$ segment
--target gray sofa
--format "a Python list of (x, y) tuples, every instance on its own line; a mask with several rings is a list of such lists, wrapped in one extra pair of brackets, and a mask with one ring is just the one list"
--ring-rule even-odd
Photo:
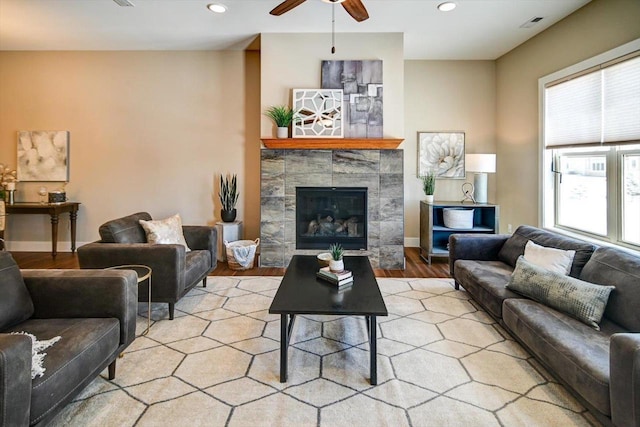
[[(80, 267), (84, 269), (99, 268), (135, 264), (149, 266), (152, 270), (152, 302), (168, 303), (170, 320), (174, 318), (174, 306), (177, 301), (201, 281), (205, 288), (207, 275), (217, 267), (217, 233), (215, 227), (203, 226), (183, 226), (184, 237), (191, 251), (187, 252), (183, 245), (173, 244), (147, 244), (146, 234), (138, 220), (151, 220), (151, 216), (144, 211), (112, 220), (99, 227), (100, 240), (77, 248)], [(148, 287), (145, 283), (139, 287), (139, 301), (149, 301)]]
[[(640, 258), (624, 251), (608, 247), (597, 247), (592, 244), (533, 227), (521, 226), (511, 235), (454, 234), (450, 236), (450, 271), (457, 288), (461, 286), (491, 315), (522, 344), (587, 407), (598, 420), (606, 425), (640, 427)], [(577, 251), (569, 275), (587, 282), (615, 287), (611, 294), (598, 331), (570, 316), (513, 292), (505, 288), (519, 256), (523, 254), (525, 245), (530, 240), (541, 246)]]
[[(45, 425), (88, 384), (108, 366), (109, 379), (114, 379), (117, 356), (135, 339), (137, 300), (137, 281), (135, 271), (20, 270), (8, 252), (0, 252), (0, 287), (2, 294), (0, 298), (0, 426)], [(44, 373), (32, 379), (32, 340), (28, 335), (11, 333), (25, 332), (33, 335), (40, 341), (60, 336), (60, 340), (45, 350)]]

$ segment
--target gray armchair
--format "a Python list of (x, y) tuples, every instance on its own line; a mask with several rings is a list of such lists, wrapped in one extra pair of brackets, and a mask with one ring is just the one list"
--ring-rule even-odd
[[(117, 356), (135, 339), (137, 304), (137, 281), (135, 271), (20, 270), (8, 252), (0, 252), (0, 287), (2, 294), (0, 301), (0, 426), (45, 425), (88, 384), (108, 366), (109, 379), (115, 378)], [(12, 332), (25, 332), (33, 335), (39, 340), (48, 340), (60, 335), (60, 340), (47, 349), (43, 364), (45, 374), (32, 378), (32, 339), (26, 335)]]
[[(105, 268), (120, 265), (139, 264), (149, 266), (152, 270), (152, 283), (151, 302), (168, 303), (170, 320), (174, 318), (175, 303), (198, 283), (202, 281), (205, 288), (207, 275), (217, 267), (217, 235), (215, 227), (201, 226), (183, 226), (184, 237), (191, 251), (187, 252), (184, 246), (176, 244), (149, 244), (139, 220), (151, 220), (151, 216), (144, 211), (104, 223), (99, 229), (101, 240), (78, 248), (79, 263), (81, 268)], [(149, 301), (148, 286), (141, 284), (138, 295), (139, 301)]]

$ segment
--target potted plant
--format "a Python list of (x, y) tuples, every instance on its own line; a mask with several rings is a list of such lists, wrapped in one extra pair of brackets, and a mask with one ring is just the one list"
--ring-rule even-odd
[(434, 171), (429, 171), (424, 175), (419, 178), (422, 180), (423, 190), (426, 196), (426, 203), (432, 204), (434, 200), (435, 182), (436, 177)]
[(329, 265), (330, 271), (335, 272), (339, 272), (344, 270), (344, 266), (343, 257), (344, 250), (341, 244), (338, 243), (330, 244), (329, 251), (332, 257), (329, 261)]
[(221, 216), (223, 222), (231, 222), (235, 221), (237, 212), (235, 207), (239, 196), (237, 189), (237, 176), (235, 173), (231, 178), (228, 173), (226, 177), (222, 175), (220, 177), (220, 188), (219, 197), (222, 205)]
[(273, 121), (277, 127), (277, 134), (276, 134), (278, 138), (288, 138), (288, 128), (293, 120), (294, 114), (293, 110), (289, 107), (282, 105), (278, 106), (273, 106), (269, 108), (264, 112), (266, 116), (273, 120)]

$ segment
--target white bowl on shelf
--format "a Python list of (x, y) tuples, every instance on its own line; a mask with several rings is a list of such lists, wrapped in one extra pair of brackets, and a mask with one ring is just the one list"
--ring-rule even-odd
[(456, 208), (443, 208), (443, 220), (445, 227), (455, 229), (469, 229), (473, 228), (474, 209)]

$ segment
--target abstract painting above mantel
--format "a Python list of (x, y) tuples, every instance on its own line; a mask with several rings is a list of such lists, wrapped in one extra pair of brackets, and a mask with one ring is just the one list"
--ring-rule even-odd
[(17, 145), (17, 179), (20, 181), (44, 181), (65, 182), (69, 182), (69, 131), (19, 131)]
[(342, 89), (344, 98), (343, 118), (344, 136), (348, 138), (380, 138), (383, 134), (383, 60), (351, 60), (341, 61), (323, 60), (321, 72), (322, 89)]
[(343, 138), (343, 97), (342, 90), (316, 89), (293, 89), (293, 106), (294, 116), (292, 124), (292, 137), (297, 138)]
[(418, 177), (424, 176), (430, 171), (434, 171), (437, 178), (465, 179), (465, 164), (464, 160), (465, 152), (465, 136), (464, 132), (418, 132), (418, 169), (417, 173)]

